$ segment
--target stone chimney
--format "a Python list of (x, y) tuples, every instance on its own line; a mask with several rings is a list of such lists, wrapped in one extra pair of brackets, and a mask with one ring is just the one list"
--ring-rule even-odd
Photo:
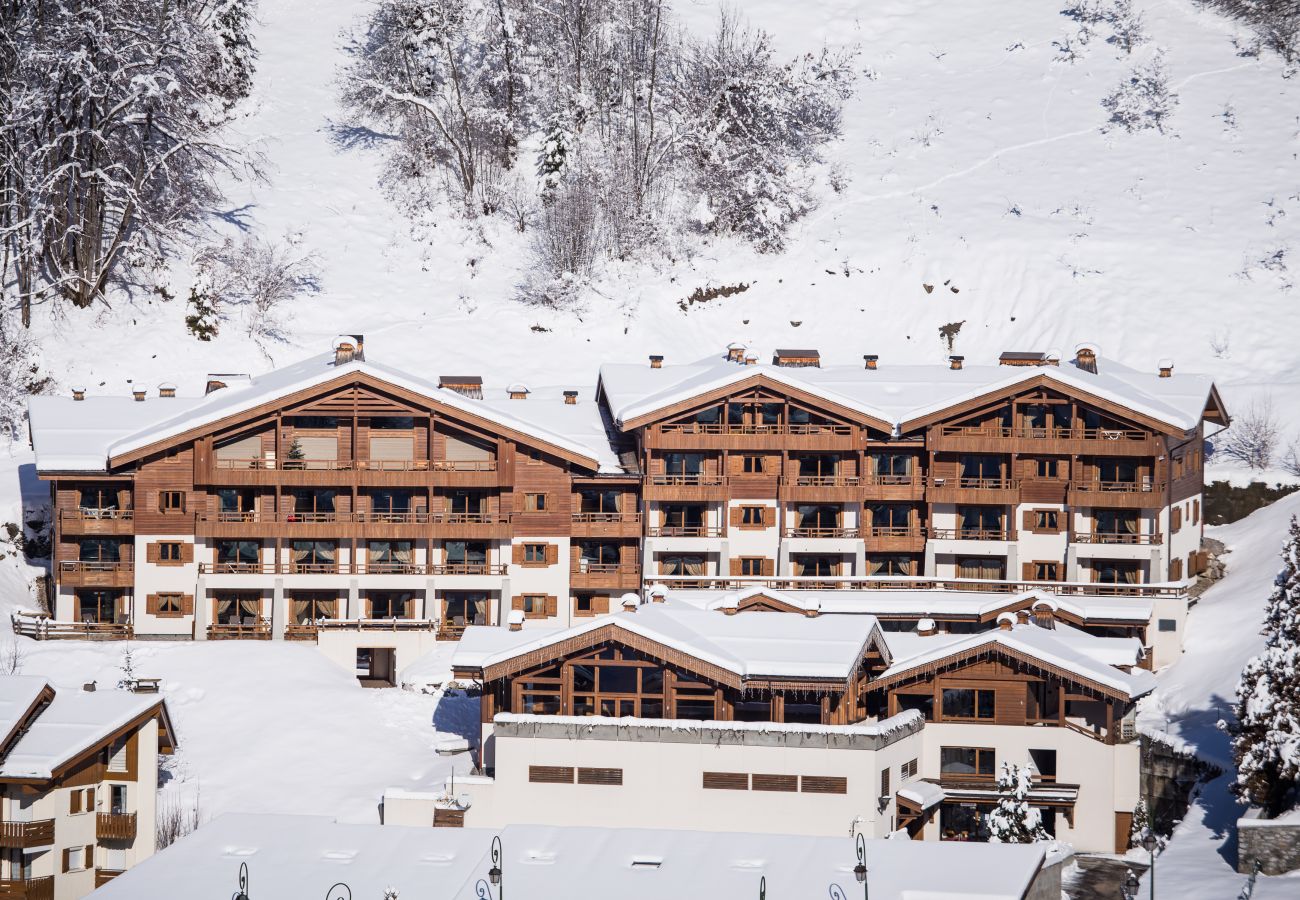
[(951, 370), (958, 371), (963, 369), (964, 356), (960, 355), (949, 355), (950, 368)]
[(871, 354), (863, 356), (865, 367), (868, 370), (876, 370), (878, 367), (878, 355)]
[(159, 397), (164, 398), (175, 398), (177, 389), (175, 384), (164, 382), (158, 386)]
[(526, 400), (530, 392), (526, 385), (519, 383), (514, 383), (507, 387), (509, 399), (516, 400)]
[(76, 385), (71, 388), (72, 398), (75, 401), (84, 401), (86, 394), (86, 388), (80, 385)]
[(663, 364), (664, 357), (661, 355), (649, 355), (649, 362), (651, 369), (661, 369)]
[(1168, 358), (1162, 359), (1158, 362), (1159, 377), (1164, 378), (1168, 378), (1172, 377), (1174, 364), (1173, 360)]
[(1097, 348), (1090, 344), (1081, 344), (1076, 347), (1076, 352), (1075, 365), (1081, 370), (1096, 374), (1098, 370), (1097, 365)]
[(350, 336), (341, 336), (334, 341), (334, 350), (335, 356), (334, 365), (341, 366), (351, 362), (357, 357), (357, 347), (353, 340)]
[(572, 390), (563, 391), (564, 401), (565, 405), (576, 405), (579, 392)]

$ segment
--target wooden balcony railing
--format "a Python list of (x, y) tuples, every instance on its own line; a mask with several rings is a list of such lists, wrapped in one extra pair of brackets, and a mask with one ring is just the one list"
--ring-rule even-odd
[(1145, 481), (1079, 481), (1071, 482), (1070, 487), (1073, 491), (1128, 494), (1133, 493), (1149, 493), (1155, 491), (1156, 487), (1150, 480)]
[(503, 564), (477, 563), (451, 563), (447, 564), (428, 566), (429, 575), (478, 575), (501, 576), (506, 575), (508, 571), (508, 566)]
[(661, 573), (658, 577), (672, 588), (679, 589), (725, 591), (745, 589), (758, 586), (781, 590), (807, 590), (811, 589), (828, 590), (873, 590), (974, 591), (1003, 594), (1015, 594), (1039, 590), (1063, 596), (1102, 596), (1120, 598), (1186, 597), (1186, 583), (1134, 584), (1115, 584), (1087, 582), (1051, 582), (970, 578), (939, 579), (910, 576), (881, 576), (861, 578), (849, 576), (815, 580), (797, 576), (741, 577), (714, 575), (676, 575)]
[(931, 485), (936, 488), (958, 488), (966, 490), (1004, 490), (1016, 488), (1015, 479), (1001, 478), (961, 477), (952, 478), (934, 477)]
[(1138, 545), (1161, 544), (1163, 537), (1161, 533), (1076, 532), (1071, 537), (1071, 542), (1083, 544), (1117, 544)]
[(27, 822), (4, 821), (0, 823), (0, 848), (13, 849), (25, 849), (52, 845), (54, 841), (54, 819), (46, 819)]
[(797, 475), (782, 478), (782, 485), (789, 487), (856, 487), (862, 483), (862, 478), (855, 475), (821, 475), (817, 476)]
[(649, 476), (650, 485), (661, 486), (720, 486), (726, 483), (726, 476), (709, 473), (694, 473), (690, 474), (653, 474)]
[(1005, 541), (1009, 539), (1009, 534), (1006, 530), (973, 528), (939, 529), (931, 528), (928, 533), (932, 539), (943, 540)]
[(272, 635), (271, 625), (268, 619), (262, 618), (257, 621), (238, 624), (230, 623), (221, 623), (209, 625), (207, 631), (208, 640), (244, 639), (249, 640), (270, 640)]
[(0, 897), (4, 900), (54, 900), (54, 876), (47, 876), (39, 878), (19, 879), (0, 879)]
[(862, 532), (857, 528), (833, 527), (796, 527), (783, 530), (783, 538), (829, 538), (852, 539), (858, 538)]
[(649, 526), (648, 533), (650, 537), (721, 537), (723, 528), (715, 526), (665, 526)]
[(75, 534), (131, 534), (134, 522), (134, 511), (131, 509), (79, 507), (59, 510), (59, 524), (62, 531)]
[(339, 459), (286, 459), (278, 461), (269, 459), (218, 459), (214, 461), (217, 469), (231, 470), (330, 471), (380, 471), (491, 472), (498, 470), (496, 460), (429, 460), (413, 459), (369, 459), (361, 460)]
[(729, 435), (820, 435), (851, 436), (853, 426), (824, 424), (729, 424), (669, 423), (659, 426), (660, 432), (666, 434)]
[(108, 561), (62, 560), (58, 563), (60, 580), (73, 584), (88, 586), (120, 586), (121, 582), (130, 583), (134, 568), (132, 561)]
[(641, 523), (642, 517), (640, 512), (580, 512), (573, 514), (572, 521), (576, 524), (610, 524)]
[(96, 868), (95, 873), (95, 888), (101, 887), (123, 873), (124, 870), (101, 868)]
[(72, 639), (103, 640), (126, 640), (133, 637), (133, 627), (130, 623), (68, 622), (55, 621), (43, 616), (24, 615), (15, 613), (10, 617), (15, 633), (37, 640)]
[(1149, 439), (1150, 435), (1140, 430), (1100, 428), (1072, 428), (1023, 426), (1014, 428), (995, 426), (968, 426), (946, 425), (940, 428), (940, 435), (945, 436), (965, 436), (991, 438), (1016, 438), (1036, 440), (1143, 441)]
[(867, 536), (875, 538), (922, 538), (925, 534), (925, 530), (919, 527), (905, 526), (870, 526), (867, 530)]
[(96, 813), (96, 836), (98, 840), (119, 841), (131, 841), (135, 839), (137, 831), (137, 813)]
[(917, 474), (870, 474), (862, 477), (862, 484), (870, 486), (922, 486), (925, 482), (924, 476)]

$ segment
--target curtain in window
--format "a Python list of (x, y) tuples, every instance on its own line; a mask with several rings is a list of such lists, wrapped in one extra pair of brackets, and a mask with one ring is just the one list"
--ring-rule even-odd
[(231, 618), (235, 612), (235, 600), (230, 597), (218, 597), (216, 604), (216, 619), (218, 623), (229, 623)]
[(1136, 516), (1127, 516), (1119, 519), (1120, 531), (1131, 535), (1138, 533), (1138, 521)]
[(486, 624), (486, 615), (487, 601), (486, 597), (475, 597), (472, 602), (473, 604), (473, 624)]
[(1119, 570), (1125, 584), (1136, 584), (1140, 583), (1140, 569), (1136, 566), (1130, 566)]
[(882, 558), (873, 558), (868, 560), (868, 574), (872, 576), (878, 575), (885, 569), (886, 561)]
[(336, 558), (336, 549), (333, 544), (326, 542), (315, 542), (314, 553), (318, 562), (329, 564), (334, 563)]
[(311, 553), (312, 546), (311, 542), (294, 542), (292, 550), (293, 556), (293, 562), (296, 564), (302, 564), (307, 561)]
[(705, 563), (702, 557), (687, 557), (683, 559), (685, 572), (686, 575), (695, 576), (701, 576), (705, 575)]
[(412, 558), (412, 550), (410, 542), (396, 542), (391, 545), (392, 555), (396, 562), (404, 566), (410, 565)]
[(244, 619), (246, 624), (252, 624), (249, 620), (256, 620), (260, 614), (260, 598), (241, 598), (239, 601), (240, 615)]

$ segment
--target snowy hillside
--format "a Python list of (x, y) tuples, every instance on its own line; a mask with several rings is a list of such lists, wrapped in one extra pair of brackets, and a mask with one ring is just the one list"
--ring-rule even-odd
[[(400, 366), (484, 372), (491, 357), (502, 380), (522, 371), (540, 383), (590, 384), (596, 363), (662, 352), (684, 360), (715, 352), (724, 341), (818, 347), (826, 357), (852, 360), (873, 351), (889, 362), (933, 360), (948, 352), (938, 328), (961, 322), (955, 349), (975, 359), (1006, 349), (1070, 349), (1081, 339), (1097, 340), (1106, 355), (1146, 369), (1168, 355), (1183, 369), (1207, 370), (1229, 387), (1229, 403), (1265, 384), (1281, 402), (1300, 397), (1300, 367), (1291, 345), (1300, 323), (1287, 265), (1300, 230), (1300, 97), (1275, 56), (1243, 57), (1232, 42), (1245, 31), (1186, 1), (1138, 2), (1150, 40), (1128, 56), (1098, 36), (1067, 63), (1056, 46), (1079, 29), (1054, 3), (1014, 0), (998, 4), (750, 0), (741, 7), (753, 25), (772, 31), (782, 53), (792, 56), (825, 42), (860, 45), (861, 79), (845, 113), (845, 138), (829, 150), (846, 183), (838, 193), (826, 187), (819, 210), (795, 226), (787, 252), (768, 256), (729, 242), (697, 245), (695, 257), (672, 266), (613, 269), (577, 313), (528, 308), (512, 300), (528, 240), (496, 220), (472, 228), (450, 215), (420, 241), (377, 188), (380, 147), (352, 145), (340, 128), (335, 75), (347, 58), (341, 36), (370, 6), (353, 0), (261, 0), (257, 78), (234, 139), (265, 154), (266, 181), (230, 184), (228, 207), (212, 218), (214, 232), (229, 235), (242, 228), (274, 240), (290, 235), (320, 262), (321, 292), (294, 303), (284, 324), (292, 342), (258, 349), (232, 325), (213, 343), (199, 343), (184, 329), (187, 266), (178, 260), (171, 287), (177, 300), (115, 297), (110, 308), (36, 317), (48, 369), (63, 386), (81, 380), (94, 391), (126, 392), (126, 380), (192, 382), (208, 371), (256, 370), (319, 350), (339, 331), (364, 332), (375, 357)], [(1167, 133), (1107, 131), (1102, 99), (1160, 48), (1179, 102)], [(677, 0), (674, 11), (687, 28), (705, 33), (719, 14), (714, 0)], [(680, 309), (678, 303), (700, 287), (749, 284), (743, 293)]]

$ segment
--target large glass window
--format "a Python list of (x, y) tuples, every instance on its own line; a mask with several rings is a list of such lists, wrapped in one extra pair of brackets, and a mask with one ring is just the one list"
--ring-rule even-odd
[(672, 476), (687, 477), (700, 475), (703, 470), (704, 455), (699, 453), (674, 453), (665, 454), (664, 458), (665, 468), (665, 474)]
[(486, 565), (488, 557), (488, 547), (486, 542), (476, 541), (446, 541), (445, 546), (448, 565)]
[(579, 544), (579, 553), (580, 571), (588, 570), (593, 566), (617, 566), (620, 562), (620, 549), (617, 544), (608, 542), (584, 541)]
[(1099, 459), (1096, 464), (1099, 481), (1105, 483), (1130, 484), (1136, 483), (1138, 471), (1137, 463), (1130, 459), (1117, 458)]
[(116, 563), (121, 561), (121, 542), (115, 538), (82, 538), (79, 544), (79, 560), (84, 562), (107, 563)]
[(583, 489), (579, 491), (579, 512), (586, 514), (601, 514), (610, 515), (619, 513), (621, 504), (621, 493), (613, 490)]
[(91, 590), (77, 590), (76, 595), (78, 621), (87, 624), (110, 624), (119, 622), (119, 614), (121, 591)]
[(260, 544), (255, 541), (219, 540), (216, 545), (216, 561), (218, 565), (229, 566), (257, 566), (260, 561)]
[(993, 777), (995, 773), (995, 751), (987, 748), (953, 747), (940, 747), (940, 776), (975, 778)]
[(674, 530), (680, 533), (697, 533), (704, 527), (705, 509), (703, 505), (697, 504), (671, 504), (663, 506), (664, 529), (670, 536)]
[(961, 480), (1001, 480), (1003, 461), (1001, 456), (984, 454), (963, 454), (960, 460)]
[(995, 692), (991, 690), (956, 688), (945, 688), (942, 692), (942, 710), (944, 718), (985, 719), (993, 719), (995, 715)]
[(332, 541), (293, 541), (292, 546), (292, 564), (297, 571), (331, 571), (335, 567), (337, 555), (337, 543)]
[(912, 476), (914, 456), (910, 454), (889, 452), (872, 453), (870, 457), (872, 471), (878, 476), (888, 476), (894, 478), (903, 478)]
[(921, 694), (899, 693), (896, 696), (900, 712), (914, 709), (920, 711), (926, 721), (934, 721), (934, 698), (932, 693)]
[(905, 504), (887, 503), (875, 503), (870, 505), (871, 525), (872, 529), (906, 529), (910, 527), (912, 509)]
[(379, 619), (394, 619), (409, 618), (412, 606), (412, 594), (408, 592), (373, 592), (368, 595), (369, 612), (370, 618)]
[(960, 518), (960, 529), (962, 537), (981, 537), (990, 534), (1000, 534), (1003, 529), (1003, 508), (998, 506), (960, 506), (957, 511)]
[(704, 557), (700, 555), (662, 555), (660, 559), (660, 575), (702, 576), (706, 574)]
[(371, 493), (370, 498), (372, 514), (377, 521), (393, 520), (398, 521), (404, 520), (411, 511), (411, 503), (412, 495), (410, 491), (400, 490), (379, 490)]
[(230, 591), (218, 593), (214, 601), (214, 623), (221, 625), (233, 626), (240, 625), (252, 626), (259, 623), (261, 612), (261, 596), (253, 592)]
[(398, 540), (390, 541), (370, 541), (368, 547), (368, 568), (372, 571), (400, 572), (411, 570), (413, 559), (412, 541)]

